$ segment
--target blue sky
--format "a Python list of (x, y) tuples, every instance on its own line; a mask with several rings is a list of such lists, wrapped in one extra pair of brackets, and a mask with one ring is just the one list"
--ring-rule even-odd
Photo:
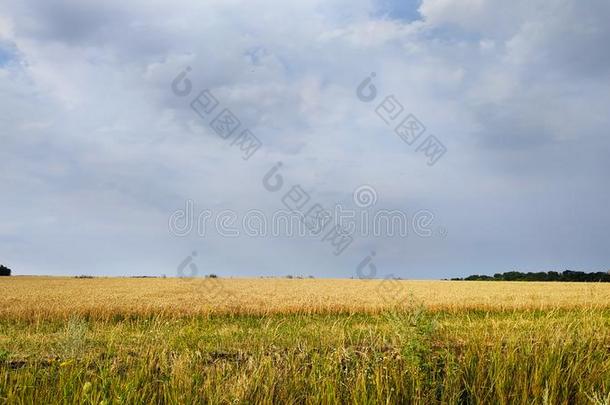
[(376, 14), (377, 16), (381, 16), (406, 22), (410, 22), (421, 19), (421, 15), (418, 10), (422, 0), (383, 0), (378, 2), (378, 10)]
[(14, 57), (12, 53), (12, 50), (8, 48), (5, 44), (0, 44), (0, 66), (4, 66), (8, 64)]
[[(355, 277), (358, 265), (373, 252), (378, 276), (429, 279), (516, 270), (609, 270), (610, 196), (607, 187), (610, 117), (609, 3), (593, 0), (585, 6), (576, 1), (424, 0), (420, 1), (340, 0), (282, 2), (269, 0), (145, 1), (6, 0), (0, 6), (0, 223), (0, 261), (18, 274), (175, 275), (177, 267), (194, 250), (201, 272), (235, 276), (303, 274), (321, 277)], [(193, 200), (195, 213), (232, 211), (241, 219), (253, 209), (270, 216), (283, 208), (282, 196), (292, 185), (300, 185), (317, 204), (363, 210), (354, 200), (354, 191), (365, 185), (377, 195), (369, 211), (401, 210), (412, 220), (419, 212), (431, 212), (430, 238), (411, 231), (407, 237), (359, 235), (339, 257), (319, 238), (199, 235), (195, 231), (179, 238), (168, 229), (171, 216)], [(205, 88), (213, 95), (262, 141), (262, 147), (248, 160), (191, 110), (189, 103)], [(404, 107), (399, 120), (412, 113), (427, 129), (418, 141), (408, 145), (376, 112), (382, 100), (391, 95)], [(417, 145), (432, 134), (446, 146), (446, 153), (431, 167)], [(286, 189), (274, 194), (262, 187), (262, 178), (279, 161)], [(172, 93), (172, 82), (188, 65), (192, 91), (184, 97)], [(365, 103), (357, 97), (357, 87), (373, 72), (377, 97)]]

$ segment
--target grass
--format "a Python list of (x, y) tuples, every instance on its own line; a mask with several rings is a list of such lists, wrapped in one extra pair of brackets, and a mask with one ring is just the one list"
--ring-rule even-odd
[[(404, 282), (405, 300), (388, 301), (381, 296), (378, 282), (351, 280), (220, 280), (229, 299), (199, 301), (205, 294), (198, 289), (206, 280), (57, 279), (32, 277), (2, 280), (2, 314), (0, 318), (0, 403), (87, 403), (91, 404), (154, 403), (371, 403), (555, 404), (570, 403), (610, 404), (610, 312), (607, 286), (580, 285), (567, 289), (561, 284)], [(242, 290), (248, 284), (257, 290)], [(567, 299), (554, 289), (569, 294)]]

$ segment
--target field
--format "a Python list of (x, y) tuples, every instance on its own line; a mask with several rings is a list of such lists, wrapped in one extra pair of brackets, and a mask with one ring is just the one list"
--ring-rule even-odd
[(420, 403), (509, 404), (610, 403), (610, 284), (280, 279), (152, 279), (12, 277), (0, 279), (0, 403), (79, 403), (102, 404), (129, 403)]

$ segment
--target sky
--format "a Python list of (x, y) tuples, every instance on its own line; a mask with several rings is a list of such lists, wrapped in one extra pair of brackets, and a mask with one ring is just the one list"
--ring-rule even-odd
[[(0, 10), (0, 261), (18, 274), (137, 276), (180, 275), (185, 263), (196, 263), (196, 275), (214, 273), (224, 277), (272, 276), (446, 278), (510, 271), (610, 270), (610, 193), (608, 186), (610, 139), (610, 3), (605, 0), (515, 0), (316, 0), (306, 1), (238, 0), (175, 1), (2, 0)], [(319, 232), (301, 235), (270, 231), (278, 211), (306, 213), (317, 206), (332, 214)], [(391, 211), (405, 224), (405, 235), (380, 226), (381, 232), (365, 232), (360, 224)], [(338, 225), (337, 209), (350, 213)], [(398, 127), (413, 123), (406, 135)]]

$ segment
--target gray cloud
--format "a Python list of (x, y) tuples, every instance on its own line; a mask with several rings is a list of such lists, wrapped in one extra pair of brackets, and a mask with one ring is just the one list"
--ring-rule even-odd
[[(604, 49), (610, 33), (606, 23), (610, 9), (606, 2), (519, 2), (431, 0), (403, 3), (373, 0), (296, 2), (257, 1), (91, 2), (56, 0), (47, 3), (8, 1), (0, 5), (0, 67), (0, 181), (4, 190), (0, 221), (0, 259), (20, 273), (171, 274), (184, 256), (198, 249), (202, 268), (226, 275), (284, 274), (293, 273), (349, 277), (361, 259), (375, 249), (379, 272), (414, 278), (439, 278), (475, 272), (561, 268), (606, 269), (609, 258), (604, 245), (609, 236), (606, 187), (610, 93), (609, 59)], [(449, 229), (447, 238), (367, 238), (356, 240), (348, 253), (336, 259), (318, 240), (280, 239), (172, 237), (167, 230), (168, 217), (190, 198), (201, 208), (270, 211), (282, 208), (281, 195), (269, 193), (261, 187), (262, 176), (279, 160), (288, 186), (299, 184), (323, 205), (352, 204), (352, 190), (363, 184), (372, 184), (380, 195), (376, 208), (434, 211), (436, 225)], [(188, 100), (174, 96), (169, 83), (188, 65), (195, 92), (207, 88), (265, 143), (259, 154), (247, 162), (190, 110)], [(374, 113), (375, 105), (362, 103), (355, 95), (356, 86), (373, 71), (380, 99), (392, 94), (449, 148), (437, 166), (428, 167), (422, 154), (407, 145)]]

